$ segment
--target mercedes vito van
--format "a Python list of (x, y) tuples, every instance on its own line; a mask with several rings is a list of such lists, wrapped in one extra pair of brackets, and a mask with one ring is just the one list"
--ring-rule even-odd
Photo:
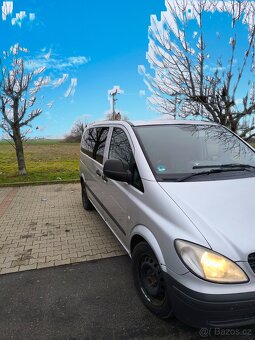
[(212, 326), (225, 327), (255, 324), (255, 152), (253, 148), (225, 127), (213, 123), (192, 121), (160, 120), (148, 122), (104, 121), (88, 126), (82, 136), (80, 158), (80, 176), (83, 206), (87, 210), (96, 209), (131, 257), (135, 285), (142, 301), (152, 312), (164, 319), (173, 315), (189, 325), (197, 327)]

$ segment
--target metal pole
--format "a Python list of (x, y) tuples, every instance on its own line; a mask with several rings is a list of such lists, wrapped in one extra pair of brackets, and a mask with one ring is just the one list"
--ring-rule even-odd
[(115, 113), (116, 115), (115, 108), (115, 102), (118, 100), (114, 97), (117, 95), (118, 91), (116, 88), (116, 91), (111, 94), (112, 96), (112, 120), (115, 120)]

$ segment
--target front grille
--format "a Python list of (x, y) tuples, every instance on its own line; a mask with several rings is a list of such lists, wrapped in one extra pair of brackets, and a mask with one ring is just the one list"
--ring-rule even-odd
[(255, 273), (255, 252), (250, 254), (249, 254), (248, 258), (248, 262), (250, 266), (254, 273)]

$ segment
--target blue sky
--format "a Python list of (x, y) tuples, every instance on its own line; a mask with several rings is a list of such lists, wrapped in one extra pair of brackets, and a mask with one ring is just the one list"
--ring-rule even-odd
[[(125, 93), (118, 95), (117, 108), (127, 114), (130, 119), (152, 118), (158, 115), (147, 109), (146, 98), (148, 91), (142, 77), (137, 71), (138, 65), (147, 62), (145, 57), (148, 46), (148, 29), (151, 14), (159, 14), (165, 8), (163, 0), (154, 0), (102, 1), (76, 0), (72, 1), (62, 0), (14, 0), (12, 14), (8, 16), (5, 21), (0, 20), (0, 28), (2, 32), (2, 38), (0, 44), (0, 50), (8, 50), (15, 42), (29, 49), (29, 57), (33, 59), (35, 63), (43, 62), (48, 69), (48, 73), (53, 81), (65, 74), (70, 75), (65, 83), (54, 89), (50, 86), (43, 90), (44, 99), (40, 102), (44, 110), (40, 117), (36, 118), (32, 125), (40, 128), (33, 131), (32, 136), (61, 137), (68, 131), (74, 121), (81, 118), (89, 122), (104, 118), (104, 114), (109, 108), (107, 91), (118, 84)], [(70, 84), (71, 78), (77, 78), (77, 84), (74, 95), (66, 98), (64, 95)], [(19, 18), (19, 11), (25, 11), (27, 16)], [(54, 100), (53, 106), (49, 109), (46, 104)]]
[[(108, 90), (117, 85), (123, 90), (123, 94), (118, 95), (117, 108), (130, 119), (149, 119), (158, 117), (158, 113), (149, 110), (145, 99), (151, 95), (145, 84), (143, 78), (138, 72), (138, 65), (145, 65), (148, 72), (149, 68), (146, 59), (146, 53), (148, 49), (148, 28), (150, 24), (150, 15), (155, 14), (159, 20), (161, 12), (166, 9), (164, 0), (119, 0), (105, 1), (75, 0), (71, 2), (66, 0), (12, 0), (13, 6), (11, 13), (4, 20), (0, 20), (0, 29), (2, 33), (2, 38), (0, 42), (0, 51), (7, 50), (16, 43), (29, 49), (30, 53), (26, 56), (32, 62), (28, 67), (46, 66), (46, 75), (50, 76), (52, 82), (37, 95), (39, 106), (43, 109), (43, 113), (32, 122), (33, 131), (31, 137), (63, 137), (70, 129), (73, 123), (79, 119), (89, 123), (104, 118), (110, 107), (108, 99)], [(207, 64), (209, 72), (215, 67), (217, 58), (222, 57), (222, 61), (227, 65), (230, 54), (229, 38), (233, 33), (231, 29), (231, 17), (225, 13), (207, 15), (205, 33), (208, 38), (208, 52), (213, 56)], [(235, 63), (236, 71), (242, 62), (244, 50), (247, 45), (247, 25), (240, 24), (238, 45)], [(238, 94), (241, 100), (248, 88), (247, 83), (247, 76), (241, 83), (241, 89)], [(197, 23), (193, 20), (190, 25), (191, 37), (196, 27)], [(61, 77), (63, 82), (62, 86), (53, 86)], [(217, 37), (216, 32), (226, 36), (220, 41)], [(1, 5), (5, 2), (0, 0)]]

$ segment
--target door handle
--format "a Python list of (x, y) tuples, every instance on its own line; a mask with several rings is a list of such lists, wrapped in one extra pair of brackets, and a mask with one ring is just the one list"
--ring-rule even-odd
[(106, 176), (104, 175), (102, 175), (102, 180), (103, 178), (104, 182), (108, 182), (108, 180)]
[(96, 170), (96, 172), (97, 176), (101, 177), (101, 172), (98, 170)]

